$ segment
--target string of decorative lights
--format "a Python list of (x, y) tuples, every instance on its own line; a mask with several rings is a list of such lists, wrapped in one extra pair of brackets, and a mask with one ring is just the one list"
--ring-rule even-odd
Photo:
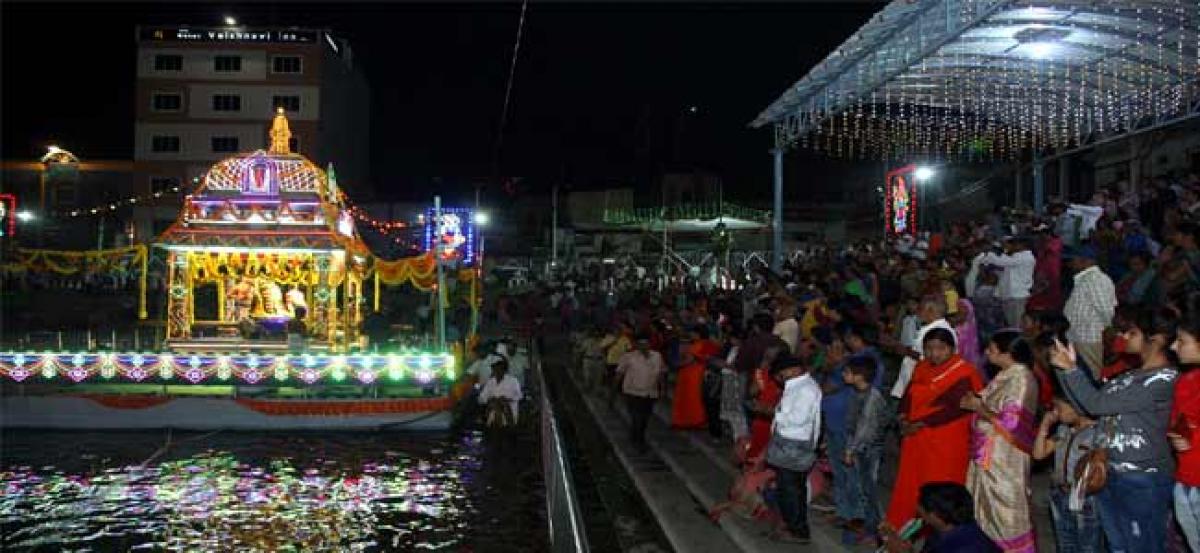
[(46, 217), (74, 217), (104, 215), (109, 214), (125, 207), (129, 207), (140, 204), (144, 204), (167, 195), (181, 193), (181, 187), (175, 186), (168, 189), (147, 194), (129, 197), (118, 200), (108, 200), (94, 206), (50, 211), (46, 213)]
[(346, 208), (355, 220), (366, 225), (373, 230), (381, 234), (389, 236), (396, 233), (405, 232), (411, 230), (411, 225), (408, 221), (400, 220), (388, 220), (378, 219), (373, 217), (360, 207), (351, 205)]

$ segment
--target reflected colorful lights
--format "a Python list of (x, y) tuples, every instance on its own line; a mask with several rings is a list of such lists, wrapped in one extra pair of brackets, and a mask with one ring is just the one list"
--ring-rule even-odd
[(156, 466), (108, 468), (94, 474), (69, 474), (51, 467), (9, 467), (0, 472), (0, 523), (6, 530), (5, 544), (16, 549), (71, 546), (107, 550), (119, 543), (122, 550), (137, 542), (136, 549), (272, 551), (283, 550), (362, 550), (367, 546), (453, 544), (462, 542), (461, 530), (470, 522), (473, 509), (462, 477), (475, 469), (458, 456), (434, 462), (399, 456), (348, 468), (332, 461), (317, 461), (319, 468), (298, 468), (285, 459), (272, 460), (269, 467), (249, 465), (226, 452), (210, 452)]
[(362, 384), (372, 384), (382, 375), (395, 383), (410, 378), (423, 384), (439, 379), (453, 382), (456, 378), (454, 357), (448, 354), (334, 355), (204, 355), (200, 354), (180, 355), (140, 353), (0, 353), (0, 375), (20, 383), (39, 373), (45, 379), (65, 378), (76, 383), (88, 381), (114, 381), (143, 382), (155, 374), (162, 380), (180, 380), (193, 384), (226, 382), (235, 377), (245, 384), (256, 384), (271, 376), (280, 381), (298, 380), (310, 385), (322, 382), (342, 382), (351, 374)]

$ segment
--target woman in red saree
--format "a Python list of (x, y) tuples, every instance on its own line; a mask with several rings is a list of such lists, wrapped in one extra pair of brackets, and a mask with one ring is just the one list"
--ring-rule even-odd
[(710, 357), (720, 352), (720, 344), (710, 339), (708, 329), (703, 326), (698, 326), (692, 343), (684, 355), (677, 377), (672, 409), (672, 427), (678, 429), (696, 429), (706, 427), (707, 421), (702, 392), (702, 388), (706, 363)]
[(791, 351), (781, 339), (769, 346), (764, 351), (760, 365), (753, 370), (749, 387), (749, 395), (752, 399), (748, 402), (751, 416), (749, 442), (745, 445), (744, 454), (738, 457), (746, 462), (751, 462), (764, 453), (771, 436), (775, 409), (782, 396), (782, 387), (769, 376), (769, 368), (777, 357)]
[(965, 483), (970, 457), (971, 414), (959, 407), (963, 394), (980, 391), (983, 385), (976, 368), (956, 354), (954, 337), (947, 329), (933, 329), (926, 333), (923, 343), (924, 357), (915, 368), (913, 378), (899, 410), (902, 438), (899, 470), (887, 513), (887, 522), (894, 528), (899, 528), (915, 516), (919, 489), (927, 482), (944, 482)]

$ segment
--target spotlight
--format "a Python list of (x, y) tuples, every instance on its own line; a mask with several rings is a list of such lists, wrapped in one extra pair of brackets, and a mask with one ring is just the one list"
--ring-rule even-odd
[(1055, 48), (1055, 44), (1044, 42), (1037, 42), (1028, 44), (1029, 51), (1031, 56), (1036, 59), (1044, 59), (1050, 56), (1053, 52)]
[(914, 172), (914, 177), (919, 181), (924, 181), (928, 180), (934, 176), (935, 172), (933, 168), (929, 167), (922, 166), (917, 168)]
[(474, 223), (479, 226), (487, 226), (490, 220), (489, 214), (485, 212), (476, 212), (473, 217)]
[(227, 15), (225, 16), (224, 17), (224, 21), (225, 25), (230, 26), (235, 26), (237, 25), (237, 21), (234, 17)]
[(19, 221), (24, 222), (28, 222), (37, 218), (31, 211), (24, 210), (16, 212), (16, 217)]

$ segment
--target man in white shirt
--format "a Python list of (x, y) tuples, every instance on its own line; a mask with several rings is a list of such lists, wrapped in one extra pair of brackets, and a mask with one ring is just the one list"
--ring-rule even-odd
[[(523, 396), (521, 386), (517, 379), (508, 374), (508, 362), (502, 359), (495, 362), (491, 367), (491, 377), (486, 381), (479, 395), (478, 402), (482, 405), (486, 405), (494, 400), (506, 402), (512, 416), (511, 424), (515, 425), (518, 419), (519, 409), (519, 403)], [(488, 425), (510, 426), (511, 425), (495, 423), (489, 419)]]
[(497, 342), (491, 351), (474, 361), (468, 368), (467, 373), (476, 376), (476, 381), (475, 388), (478, 389), (485, 385), (492, 375), (492, 368), (495, 363), (502, 361), (508, 362), (508, 356), (506, 347), (503, 342)]
[(801, 331), (800, 326), (796, 318), (796, 312), (795, 305), (789, 300), (782, 300), (775, 309), (775, 317), (776, 323), (772, 333), (787, 343), (792, 354), (796, 353), (796, 349), (799, 343)]
[(768, 452), (768, 461), (776, 473), (779, 507), (786, 529), (775, 534), (773, 539), (793, 543), (810, 543), (810, 533), (807, 517), (807, 483), (809, 470), (816, 457), (816, 451), (821, 425), (821, 409), (822, 393), (820, 387), (808, 373), (800, 360), (789, 356), (784, 356), (773, 363), (771, 377), (783, 382), (783, 393), (777, 406), (772, 426), (772, 440), (783, 438), (785, 443), (798, 443), (801, 447), (787, 450), (798, 454), (795, 458), (772, 459), (772, 454)]
[(1027, 241), (1019, 238), (1008, 238), (1004, 244), (1006, 253), (1002, 255), (991, 253), (986, 254), (981, 261), (983, 265), (991, 265), (1003, 268), (998, 288), (998, 296), (1002, 300), (1006, 323), (1013, 328), (1019, 328), (1026, 304), (1032, 291), (1036, 261)]
[(979, 278), (981, 266), (988, 252), (981, 252), (974, 257), (964, 280), (964, 290), (967, 298), (973, 298), (976, 290)]
[(1091, 371), (1098, 383), (1103, 365), (1103, 331), (1111, 324), (1117, 303), (1113, 281), (1095, 263), (1096, 251), (1088, 245), (1067, 251), (1067, 255), (1070, 265), (1076, 272), (1072, 292), (1064, 308), (1064, 314), (1071, 325), (1066, 336), (1074, 345), (1080, 356)]
[(946, 309), (944, 297), (940, 296), (929, 296), (922, 300), (916, 314), (923, 324), (910, 342), (899, 344), (900, 348), (893, 348), (898, 353), (904, 356), (898, 377), (891, 391), (892, 396), (899, 399), (903, 397), (912, 378), (915, 367), (918, 361), (924, 357), (923, 346), (924, 337), (931, 330), (938, 328), (943, 328), (951, 332), (957, 343), (957, 336), (953, 328), (945, 318)]
[(650, 349), (648, 336), (638, 336), (635, 350), (627, 352), (620, 356), (616, 371), (621, 383), (631, 421), (630, 426), (630, 439), (640, 451), (645, 451), (647, 447), (645, 440), (645, 430), (659, 393), (662, 377), (666, 372), (665, 362), (659, 352)]

